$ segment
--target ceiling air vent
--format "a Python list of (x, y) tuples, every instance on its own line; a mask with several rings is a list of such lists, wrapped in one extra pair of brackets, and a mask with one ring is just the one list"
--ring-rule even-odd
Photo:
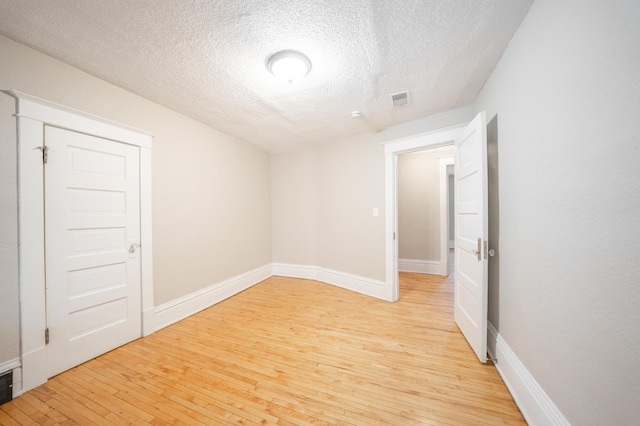
[(399, 93), (393, 94), (391, 96), (393, 103), (395, 107), (406, 105), (408, 104), (408, 92), (403, 92)]

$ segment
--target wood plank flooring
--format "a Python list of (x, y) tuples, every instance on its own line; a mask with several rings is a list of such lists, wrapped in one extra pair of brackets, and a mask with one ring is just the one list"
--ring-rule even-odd
[(392, 304), (314, 281), (273, 277), (240, 294), (150, 336), (133, 342), (52, 378), (45, 384), (0, 407), (0, 425), (111, 425), (115, 424), (158, 425), (276, 424), (281, 425), (466, 425), (527, 424), (493, 366), (480, 364), (453, 321), (452, 283), (446, 278), (427, 275), (402, 273), (399, 302)]

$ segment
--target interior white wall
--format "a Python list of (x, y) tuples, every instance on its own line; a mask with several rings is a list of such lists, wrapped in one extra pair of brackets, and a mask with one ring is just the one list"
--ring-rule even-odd
[(330, 143), (317, 148), (319, 169), (318, 180), (318, 254), (319, 266), (378, 280), (384, 280), (385, 275), (384, 260), (384, 216), (373, 217), (373, 208), (378, 208), (381, 213), (384, 209), (384, 156), (383, 145), (367, 134), (343, 140), (339, 143)]
[(577, 425), (632, 424), (640, 417), (638, 399), (640, 376), (638, 367), (640, 310), (640, 270), (638, 237), (640, 233), (640, 120), (640, 3), (634, 0), (606, 1), (536, 0), (474, 105), (475, 111), (486, 110), (489, 121), (497, 114), (499, 147), (500, 257), (499, 333), (570, 422)]
[[(22, 45), (0, 36), (0, 90), (14, 89), (153, 133), (153, 183), (154, 298), (156, 306), (194, 292), (223, 280), (271, 263), (270, 156), (247, 143), (208, 127), (198, 122), (96, 78)], [(3, 200), (0, 209), (0, 312), (1, 326), (0, 364), (16, 357), (19, 350), (17, 259), (16, 143), (15, 128), (15, 100), (2, 92), (0, 99), (0, 191)]]
[[(15, 113), (15, 100), (8, 96), (0, 96), (0, 325), (0, 365), (18, 358), (20, 353), (19, 328), (19, 307), (18, 300), (19, 296), (18, 275), (17, 186), (16, 187), (17, 164), (15, 160), (17, 155), (16, 124), (15, 118), (11, 115)], [(4, 373), (4, 369), (0, 369), (0, 373)]]
[(318, 219), (317, 174), (317, 157), (313, 149), (303, 149), (298, 151), (272, 155), (271, 160), (271, 181), (273, 245), (273, 261), (277, 263), (286, 263), (302, 265), (318, 265), (317, 248), (317, 229), (316, 224)]
[[(472, 117), (471, 108), (462, 108), (375, 132), (370, 132), (357, 136), (329, 142), (323, 145), (282, 154), (272, 154), (272, 215), (274, 219), (274, 258), (276, 262), (316, 266), (381, 281), (385, 281), (385, 243), (384, 142), (468, 122)], [(302, 248), (306, 237), (311, 245), (315, 239), (317, 244), (314, 249)], [(292, 223), (285, 225), (281, 218), (292, 218)], [(373, 217), (373, 208), (379, 208), (379, 217)]]

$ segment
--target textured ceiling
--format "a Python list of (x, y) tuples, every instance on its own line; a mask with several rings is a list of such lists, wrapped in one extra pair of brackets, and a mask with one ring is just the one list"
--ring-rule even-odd
[[(533, 0), (154, 0), (0, 0), (0, 33), (112, 83), (252, 143), (269, 152), (278, 152), (301, 146), (328, 142), (339, 138), (386, 127), (469, 104), (480, 91)], [(265, 68), (265, 60), (271, 54), (284, 49), (294, 49), (305, 53), (313, 63), (311, 74), (290, 86), (274, 78)], [(389, 94), (410, 90), (410, 105), (394, 108)], [(350, 117), (353, 110), (361, 111), (361, 118)]]

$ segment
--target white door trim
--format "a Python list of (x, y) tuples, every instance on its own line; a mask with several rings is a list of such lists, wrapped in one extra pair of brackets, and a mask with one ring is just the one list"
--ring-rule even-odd
[(151, 211), (151, 156), (152, 134), (91, 115), (16, 91), (8, 92), (16, 98), (16, 112), (18, 131), (18, 201), (19, 257), (22, 393), (46, 382), (48, 377), (48, 366), (44, 332), (46, 327), (44, 240), (44, 218), (42, 153), (37, 149), (43, 145), (45, 124), (110, 139), (140, 147), (140, 187), (141, 243), (141, 295), (142, 335), (148, 335), (154, 331)]
[(397, 216), (397, 161), (398, 155), (430, 148), (453, 145), (453, 141), (468, 123), (445, 128), (432, 132), (424, 133), (405, 138), (395, 140), (385, 143), (385, 248), (386, 270), (386, 283), (385, 300), (394, 302), (398, 300), (399, 293), (398, 282), (398, 249), (396, 236), (398, 231)]

